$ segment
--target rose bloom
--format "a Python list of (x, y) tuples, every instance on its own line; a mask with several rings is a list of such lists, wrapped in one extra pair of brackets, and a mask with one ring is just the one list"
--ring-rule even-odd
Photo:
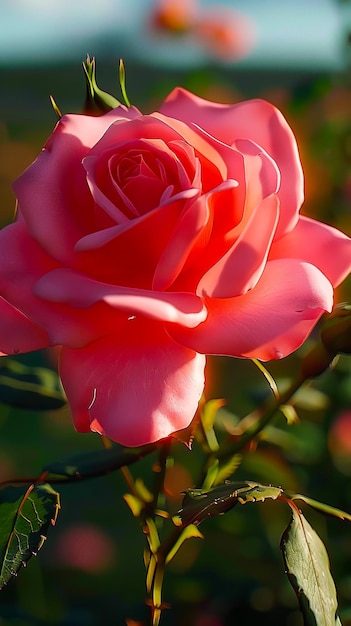
[(333, 290), (351, 270), (351, 240), (333, 228), (298, 214), (303, 198), (303, 175), (294, 135), (280, 112), (266, 101), (254, 100), (233, 105), (219, 105), (177, 88), (169, 95), (158, 112), (144, 116), (135, 108), (119, 107), (102, 116), (63, 115), (38, 158), (13, 185), (18, 201), (16, 221), (0, 231), (0, 349), (3, 354), (15, 354), (55, 345), (61, 346), (59, 371), (77, 430), (95, 431), (129, 447), (157, 441), (187, 426), (194, 416), (204, 385), (205, 354), (226, 355), (267, 360), (284, 357), (300, 346), (324, 311), (333, 309)]

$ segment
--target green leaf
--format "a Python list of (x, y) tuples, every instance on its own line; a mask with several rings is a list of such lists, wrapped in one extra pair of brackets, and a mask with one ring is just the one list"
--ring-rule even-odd
[(104, 475), (121, 468), (123, 466), (131, 464), (142, 458), (156, 449), (157, 444), (148, 444), (138, 448), (126, 448), (121, 445), (115, 445), (110, 448), (79, 454), (62, 461), (50, 463), (42, 471), (65, 477), (69, 480), (78, 480), (87, 479), (96, 476)]
[(243, 489), (238, 489), (238, 501), (242, 504), (249, 502), (263, 502), (267, 499), (275, 500), (281, 496), (283, 492), (282, 488), (269, 485), (265, 485), (248, 481), (247, 482), (248, 487)]
[(297, 508), (292, 506), (292, 518), (282, 537), (281, 545), (287, 574), (299, 600), (305, 626), (329, 626), (341, 624), (336, 614), (337, 604), (336, 589), (330, 573), (328, 556), (324, 545), (317, 534)]
[(31, 484), (29, 488), (17, 487), (7, 487), (0, 490), (0, 590), (16, 574), (21, 567), (26, 565), (27, 561), (40, 550), (45, 540), (49, 527), (55, 523), (60, 506), (59, 495), (48, 483)]
[(281, 488), (264, 485), (255, 482), (248, 481), (244, 482), (227, 482), (224, 484), (215, 486), (208, 490), (198, 489), (190, 489), (186, 490), (181, 509), (178, 513), (184, 527), (189, 524), (198, 524), (209, 517), (225, 513), (234, 507), (238, 503), (243, 504), (250, 502), (264, 501), (266, 499), (277, 499), (284, 492)]
[(0, 369), (0, 402), (19, 408), (34, 410), (41, 410), (45, 411), (60, 408), (67, 402), (57, 373), (50, 369), (42, 367), (30, 367), (13, 359), (7, 358), (1, 360)]

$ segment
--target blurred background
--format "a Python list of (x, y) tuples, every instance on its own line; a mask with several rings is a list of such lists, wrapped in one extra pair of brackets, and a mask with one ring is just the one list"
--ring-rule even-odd
[[(303, 212), (351, 233), (351, 1), (331, 0), (98, 0), (0, 0), (0, 218), (2, 226), (13, 218), (15, 200), (10, 183), (32, 162), (57, 121), (49, 100), (50, 93), (62, 112), (81, 112), (85, 99), (85, 83), (81, 65), (88, 53), (96, 57), (98, 86), (119, 97), (118, 62), (122, 56), (126, 67), (128, 99), (145, 113), (154, 110), (171, 89), (178, 84), (210, 100), (233, 103), (252, 97), (263, 97), (282, 109), (297, 137), (306, 179), (306, 199)], [(55, 624), (59, 626), (119, 626), (129, 616), (131, 625), (145, 619), (144, 597), (143, 536), (121, 496), (127, 491), (119, 472), (103, 478), (60, 487), (62, 507), (56, 529), (52, 529), (41, 553), (0, 594), (0, 625)], [(163, 626), (225, 626), (244, 624), (302, 626), (296, 599), (285, 577), (279, 542), (289, 516), (282, 504), (237, 507), (227, 515), (206, 521), (201, 528), (207, 540), (190, 540), (169, 567), (164, 596), (173, 609), (164, 613)], [(346, 356), (297, 398), (295, 407), (301, 422), (288, 427), (281, 416), (255, 452), (248, 453), (234, 480), (247, 479), (276, 484), (351, 512), (351, 358)], [(9, 394), (5, 382), (9, 359), (0, 361), (0, 481), (19, 476), (38, 476), (45, 465), (75, 452), (101, 449), (95, 435), (75, 434), (67, 407), (54, 408), (38, 398)], [(251, 362), (219, 358), (209, 360), (207, 397), (224, 397), (228, 402), (218, 421), (237, 420), (253, 410), (270, 392), (266, 380)], [(305, 511), (308, 518), (327, 545), (338, 591), (342, 624), (351, 624), (351, 524)], [(175, 463), (168, 477), (169, 498), (174, 512), (181, 506), (180, 491), (196, 481), (199, 452), (195, 444), (192, 453), (180, 444), (175, 447)], [(282, 388), (295, 374), (303, 350), (268, 367)], [(24, 355), (21, 364), (55, 368), (55, 354)], [(148, 483), (153, 459), (147, 458), (130, 469)], [(336, 294), (339, 301), (351, 300), (350, 279)]]

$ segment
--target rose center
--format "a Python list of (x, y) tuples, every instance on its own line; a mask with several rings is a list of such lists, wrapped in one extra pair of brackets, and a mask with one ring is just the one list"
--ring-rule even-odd
[(118, 208), (131, 218), (142, 215), (160, 206), (165, 198), (182, 189), (179, 179), (175, 156), (162, 152), (158, 149), (147, 149), (138, 146), (129, 149), (126, 153), (121, 151), (110, 156), (108, 163), (109, 176), (112, 184), (113, 196), (109, 198), (115, 203)]
[(156, 178), (160, 179), (161, 175), (160, 168), (155, 167), (155, 163), (148, 162), (144, 155), (140, 153), (129, 154), (118, 162), (116, 170), (116, 179), (123, 189), (124, 184), (131, 179), (135, 179), (140, 176)]

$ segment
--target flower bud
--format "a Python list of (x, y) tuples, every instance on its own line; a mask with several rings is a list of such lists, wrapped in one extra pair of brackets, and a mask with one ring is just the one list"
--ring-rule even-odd
[(96, 65), (95, 58), (90, 59), (89, 55), (87, 55), (86, 63), (83, 63), (83, 67), (87, 84), (87, 94), (85, 106), (85, 113), (105, 113), (121, 105), (121, 103), (109, 93), (105, 92), (99, 88), (96, 82)]

